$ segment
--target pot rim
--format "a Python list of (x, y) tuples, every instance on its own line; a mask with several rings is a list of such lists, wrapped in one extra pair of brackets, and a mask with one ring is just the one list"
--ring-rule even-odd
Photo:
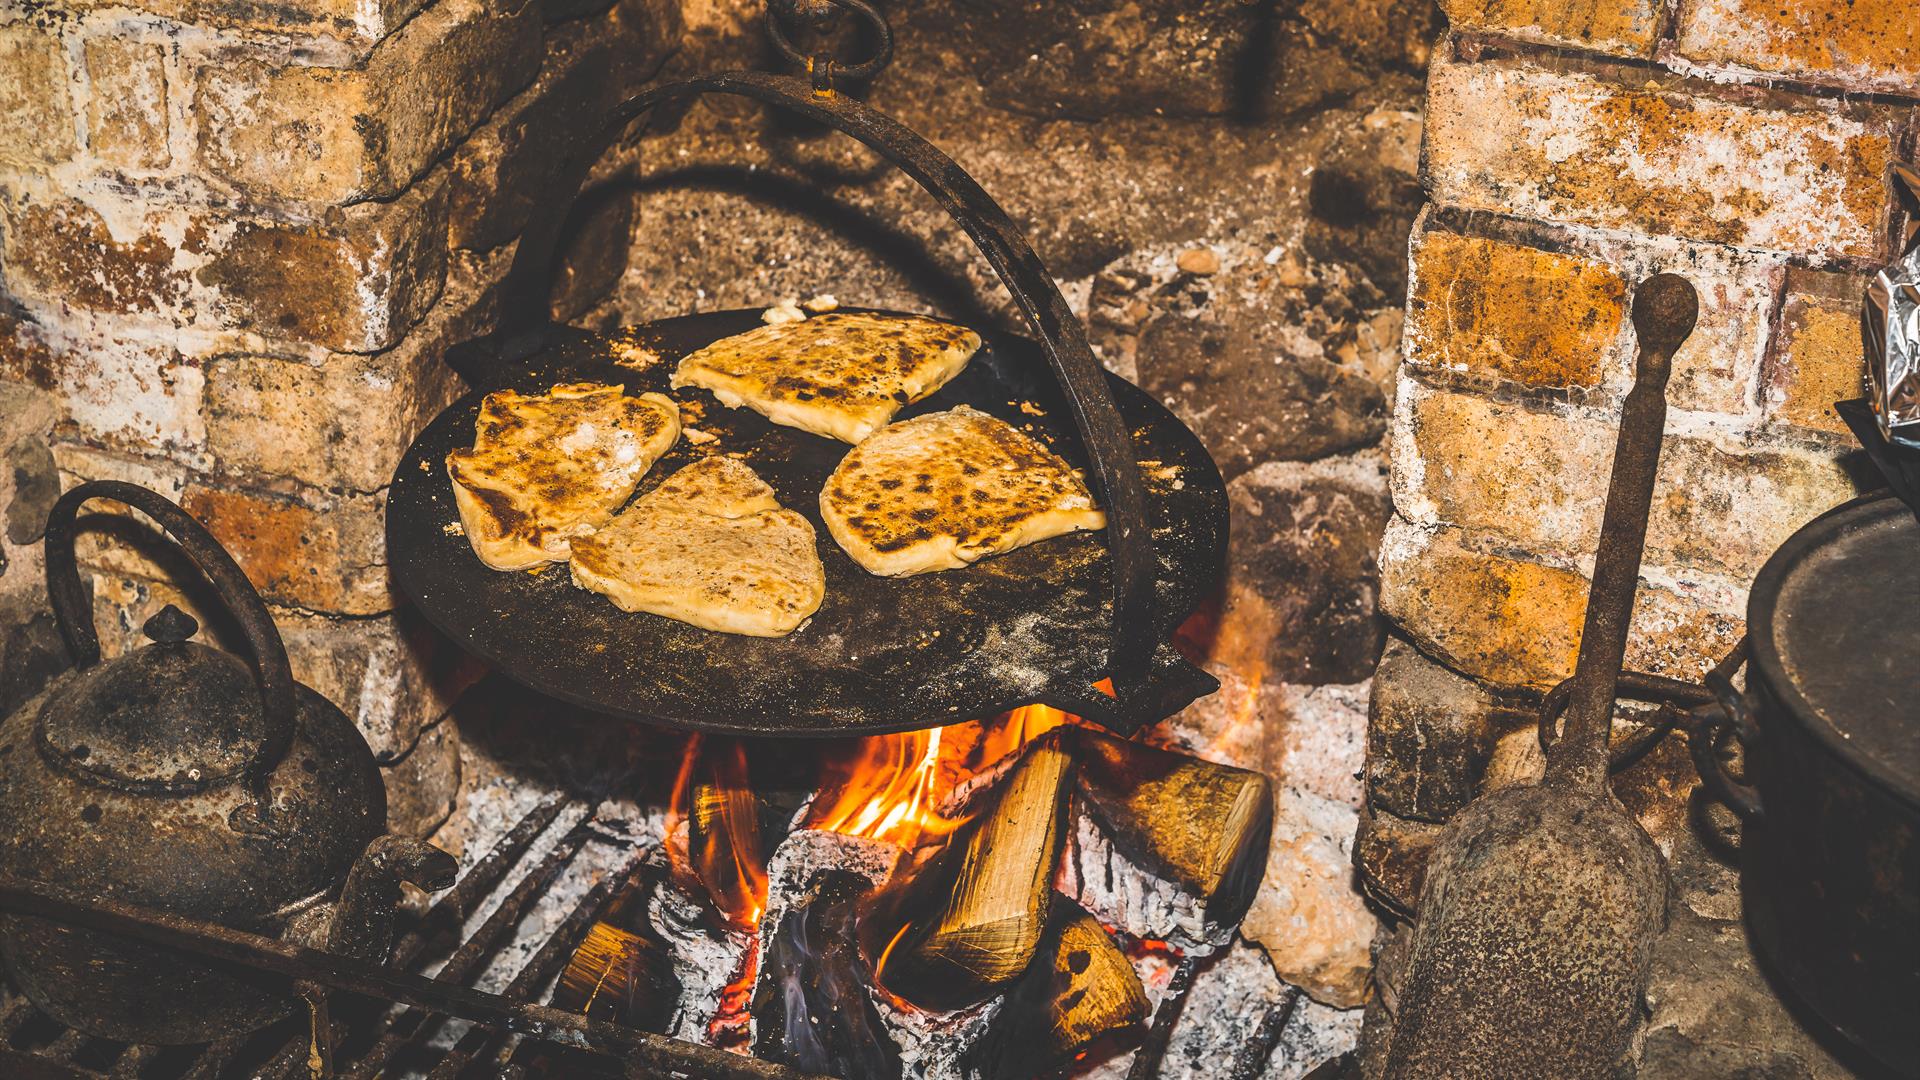
[(1905, 804), (1910, 812), (1920, 812), (1920, 785), (1906, 782), (1887, 764), (1863, 753), (1818, 713), (1789, 676), (1772, 634), (1779, 597), (1790, 573), (1813, 554), (1845, 532), (1887, 517), (1910, 512), (1891, 492), (1877, 492), (1857, 498), (1832, 508), (1801, 527), (1771, 555), (1756, 577), (1748, 597), (1747, 617), (1750, 663), (1747, 693), (1754, 694), (1756, 672), (1767, 693), (1780, 704), (1782, 713), (1837, 760), (1862, 777), (1869, 786)]

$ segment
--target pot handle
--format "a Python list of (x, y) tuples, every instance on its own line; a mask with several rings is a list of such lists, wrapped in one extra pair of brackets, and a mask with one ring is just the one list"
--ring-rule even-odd
[(233, 558), (201, 524), (165, 496), (128, 482), (102, 480), (83, 483), (66, 492), (50, 510), (45, 531), (45, 563), (47, 587), (57, 624), (77, 669), (92, 667), (101, 660), (98, 635), (92, 619), (90, 598), (79, 577), (75, 549), (75, 520), (79, 507), (90, 499), (105, 498), (138, 509), (157, 521), (212, 584), (228, 612), (236, 619), (248, 643), (267, 727), (259, 752), (246, 771), (256, 788), (287, 752), (294, 733), (294, 684), (284, 645), (267, 608)]
[(1759, 740), (1760, 732), (1744, 695), (1732, 685), (1731, 676), (1745, 658), (1748, 643), (1743, 639), (1727, 657), (1703, 680), (1715, 699), (1689, 711), (1685, 727), (1688, 747), (1694, 766), (1709, 794), (1748, 821), (1758, 820), (1764, 814), (1760, 793), (1754, 786), (1734, 778), (1727, 771), (1718, 750), (1728, 736), (1739, 740), (1743, 747), (1751, 747)]
[(1112, 561), (1112, 643), (1108, 666), (1121, 714), (1150, 708), (1154, 645), (1154, 612), (1157, 569), (1140, 477), (1129, 435), (1081, 324), (1017, 226), (971, 176), (947, 155), (895, 120), (843, 94), (787, 76), (736, 70), (650, 88), (613, 107), (601, 129), (558, 164), (549, 192), (524, 230), (511, 269), (503, 284), (499, 325), (495, 332), (447, 351), (446, 362), (471, 382), (481, 385), (545, 345), (556, 329), (549, 315), (552, 274), (561, 232), (573, 203), (593, 164), (634, 119), (653, 111), (677, 117), (697, 98), (710, 94), (739, 96), (777, 106), (855, 138), (887, 159), (929, 193), (967, 233), (998, 275), (1030, 325), (1063, 389), (1110, 519), (1106, 532)]

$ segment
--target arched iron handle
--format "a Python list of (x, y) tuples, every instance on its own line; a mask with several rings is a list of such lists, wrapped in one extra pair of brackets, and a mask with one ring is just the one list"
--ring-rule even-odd
[(1004, 283), (1032, 329), (1066, 395), (1076, 428), (1088, 453), (1096, 486), (1108, 513), (1107, 537), (1113, 566), (1112, 597), (1114, 632), (1108, 668), (1119, 701), (1127, 702), (1146, 689), (1154, 640), (1154, 592), (1157, 570), (1140, 477), (1128, 433), (1080, 323), (1024, 237), (1000, 206), (952, 159), (897, 121), (845, 95), (817, 92), (797, 78), (741, 70), (672, 83), (644, 91), (613, 107), (605, 125), (560, 165), (551, 189), (558, 196), (542, 203), (524, 231), (503, 288), (500, 328), (466, 349), (449, 353), (448, 362), (474, 381), (487, 381), (485, 367), (522, 360), (544, 345), (554, 330), (549, 313), (552, 273), (560, 236), (573, 202), (593, 164), (632, 121), (654, 109), (683, 111), (694, 99), (711, 93), (739, 96), (779, 106), (855, 138), (897, 166), (930, 193), (971, 238)]
[(116, 501), (142, 511), (158, 522), (208, 579), (247, 640), (266, 724), (266, 735), (246, 774), (256, 789), (287, 752), (294, 734), (295, 710), (294, 685), (284, 645), (267, 608), (233, 558), (202, 525), (166, 496), (127, 482), (104, 480), (82, 483), (61, 496), (50, 511), (45, 531), (45, 564), (47, 587), (57, 625), (78, 669), (97, 665), (102, 657), (89, 599), (79, 577), (75, 548), (75, 521), (80, 505), (96, 497)]

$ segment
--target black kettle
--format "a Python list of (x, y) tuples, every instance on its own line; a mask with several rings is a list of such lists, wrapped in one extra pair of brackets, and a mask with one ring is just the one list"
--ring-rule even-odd
[[(451, 856), (424, 843), (386, 834), (385, 792), (373, 755), (349, 718), (314, 691), (293, 681), (283, 643), (261, 599), (228, 553), (176, 503), (137, 485), (103, 480), (79, 485), (54, 504), (45, 530), (47, 583), (53, 611), (76, 666), (0, 724), (0, 875), (192, 917), (376, 961), (385, 960), (403, 879), (430, 890), (450, 886), (457, 866)], [(106, 1038), (153, 1044), (195, 1043), (246, 1033), (289, 1015), (298, 1002), (285, 985), (190, 962), (171, 952), (31, 917), (0, 918), (0, 960), (33, 1004), (71, 1027)], [(98, 496), (140, 509), (160, 524), (201, 569), (245, 634), (252, 662), (191, 640), (198, 628), (192, 617), (169, 605), (143, 625), (150, 644), (104, 663), (74, 555), (74, 519), (80, 504)]]

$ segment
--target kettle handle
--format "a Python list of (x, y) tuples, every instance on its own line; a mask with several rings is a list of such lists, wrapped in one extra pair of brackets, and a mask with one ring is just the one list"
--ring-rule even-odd
[(76, 562), (74, 528), (78, 508), (92, 498), (106, 498), (137, 509), (152, 517), (187, 554), (213, 586), (227, 611), (236, 619), (248, 643), (267, 725), (266, 736), (246, 775), (257, 787), (288, 752), (294, 732), (295, 705), (294, 684), (283, 642), (263, 601), (232, 557), (202, 525), (166, 496), (127, 482), (102, 480), (83, 483), (64, 493), (49, 513), (45, 533), (45, 564), (48, 593), (59, 629), (77, 668), (93, 667), (101, 658), (98, 635), (92, 618), (90, 598), (80, 579)]

